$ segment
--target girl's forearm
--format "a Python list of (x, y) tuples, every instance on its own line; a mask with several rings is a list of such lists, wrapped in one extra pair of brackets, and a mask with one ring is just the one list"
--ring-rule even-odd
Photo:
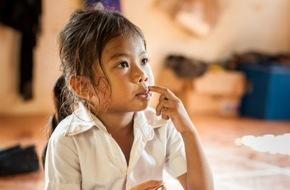
[(184, 132), (181, 134), (184, 142), (185, 143), (185, 147), (187, 163), (187, 174), (186, 181), (187, 189), (190, 190), (194, 189), (195, 190), (212, 190), (214, 189), (212, 173), (208, 162), (202, 147), (201, 142), (198, 135), (196, 130), (191, 130), (193, 131)]

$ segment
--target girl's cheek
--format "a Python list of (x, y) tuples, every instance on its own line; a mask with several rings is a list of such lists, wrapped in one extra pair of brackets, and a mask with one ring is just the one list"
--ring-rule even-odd
[(151, 70), (148, 74), (149, 87), (150, 86), (154, 86), (155, 85), (155, 81), (154, 76)]
[(155, 86), (155, 82), (153, 77), (150, 81), (149, 79), (149, 86)]

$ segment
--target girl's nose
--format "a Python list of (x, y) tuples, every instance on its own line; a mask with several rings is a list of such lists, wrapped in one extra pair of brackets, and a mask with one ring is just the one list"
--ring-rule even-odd
[(148, 77), (144, 72), (142, 76), (141, 75), (138, 82), (141, 83), (148, 81)]
[(139, 83), (147, 82), (148, 81), (148, 77), (145, 71), (141, 68), (137, 66), (135, 71), (136, 73), (135, 77), (136, 75), (136, 81)]

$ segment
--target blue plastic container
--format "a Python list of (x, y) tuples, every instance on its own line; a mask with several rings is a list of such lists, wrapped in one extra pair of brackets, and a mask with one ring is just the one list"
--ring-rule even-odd
[(273, 63), (274, 64), (241, 64), (238, 69), (245, 73), (248, 81), (248, 90), (242, 99), (240, 112), (242, 116), (265, 119), (272, 120), (290, 120), (290, 66), (284, 66)]

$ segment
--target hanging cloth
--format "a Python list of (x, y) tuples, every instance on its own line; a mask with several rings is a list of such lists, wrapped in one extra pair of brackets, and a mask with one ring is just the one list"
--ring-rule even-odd
[(36, 45), (37, 34), (40, 32), (40, 24), (39, 19), (41, 15), (42, 9), (42, 5), (41, 0), (0, 0), (0, 22), (20, 32), (21, 34), (21, 44), (19, 74), (19, 80), (18, 93), (22, 96), (24, 100), (29, 100), (33, 98), (33, 88), (32, 84), (33, 76), (33, 67), (34, 63), (33, 56), (33, 50)]
[(196, 35), (198, 37), (204, 37), (208, 36), (213, 29), (217, 22), (220, 14), (219, 4), (218, 0), (155, 0), (154, 6), (161, 10), (165, 13), (175, 22), (183, 29), (190, 34)]
[(86, 5), (91, 6), (93, 6), (99, 3), (101, 3), (104, 7), (106, 9), (112, 9), (118, 11), (122, 12), (121, 11), (121, 9), (120, 0), (86, 0)]

